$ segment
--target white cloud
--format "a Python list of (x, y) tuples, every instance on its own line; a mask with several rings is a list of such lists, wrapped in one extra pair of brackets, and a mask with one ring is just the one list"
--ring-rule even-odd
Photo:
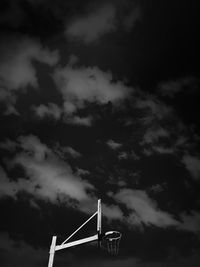
[(136, 103), (135, 104), (136, 108), (143, 110), (145, 113), (145, 114), (141, 121), (145, 124), (147, 125), (152, 123), (155, 120), (162, 120), (172, 115), (173, 111), (171, 107), (160, 101), (155, 97), (151, 95), (146, 94), (146, 95), (141, 96), (136, 99)]
[(67, 103), (68, 106), (70, 102), (71, 103), (81, 108), (85, 105), (85, 102), (96, 102), (102, 104), (108, 103), (109, 102), (116, 103), (125, 98), (127, 98), (131, 90), (120, 81), (114, 82), (111, 72), (105, 72), (101, 71), (98, 67), (90, 67), (86, 68), (82, 67), (78, 68), (73, 68), (69, 66), (62, 69), (57, 69), (54, 76), (58, 87), (62, 94), (64, 99)]
[(37, 80), (36, 71), (32, 63), (32, 60), (37, 60), (41, 62), (45, 63), (51, 66), (56, 64), (58, 60), (58, 52), (52, 52), (47, 48), (43, 48), (40, 44), (33, 40), (24, 38), (20, 38), (17, 40), (12, 41), (14, 42), (7, 43), (1, 47), (2, 59), (0, 65), (0, 69), (1, 85), (11, 90), (21, 89), (26, 87), (28, 85), (37, 86)]
[(56, 203), (58, 199), (62, 199), (69, 198), (80, 201), (88, 198), (87, 190), (93, 189), (92, 185), (73, 174), (71, 168), (66, 164), (56, 159), (48, 159), (41, 162), (35, 161), (30, 157), (22, 155), (18, 155), (14, 160), (14, 164), (20, 164), (24, 169), (30, 179), (27, 182), (22, 179), (18, 182), (19, 188), (27, 192), (32, 194), (37, 197), (42, 199), (52, 201), (50, 202)]
[[(17, 198), (18, 193), (25, 192), (32, 196), (31, 201), (38, 199), (51, 202), (58, 205), (61, 202), (67, 205), (75, 205), (77, 209), (88, 214), (90, 214), (97, 209), (97, 199), (95, 195), (95, 187), (86, 180), (82, 179), (80, 175), (89, 174), (85, 170), (74, 173), (68, 163), (59, 158), (57, 153), (55, 153), (45, 144), (41, 143), (38, 137), (31, 135), (29, 136), (23, 136), (19, 137), (15, 147), (22, 150), (12, 160), (8, 162), (8, 166), (20, 165), (24, 170), (26, 174), (26, 178), (19, 178), (16, 180), (9, 179), (9, 178), (4, 170), (0, 165), (0, 198), (7, 197)], [(118, 206), (114, 205), (109, 205), (103, 204), (104, 214), (108, 220), (122, 220), (123, 216), (122, 212)], [(78, 152), (69, 147), (66, 147), (67, 152), (77, 156), (79, 156)], [(72, 199), (76, 202), (71, 202)]]
[(192, 156), (188, 154), (189, 155), (184, 155), (182, 161), (183, 162), (185, 166), (191, 174), (192, 176), (195, 180), (199, 180), (200, 178), (200, 159), (198, 157)]
[(145, 144), (151, 144), (158, 141), (161, 138), (169, 138), (169, 134), (168, 131), (163, 128), (159, 127), (157, 128), (148, 128), (145, 134), (144, 133), (143, 142)]
[(127, 159), (129, 155), (128, 154), (127, 152), (123, 151), (119, 153), (118, 158), (118, 159), (122, 160)]
[[(44, 47), (39, 43), (37, 41), (22, 37), (17, 38), (19, 39), (11, 39), (5, 40), (1, 43), (0, 48), (1, 61), (0, 64), (0, 83), (1, 91), (3, 90), (7, 92), (6, 99), (9, 103), (8, 108), (8, 113), (17, 113), (14, 106), (16, 101), (17, 94), (17, 90), (21, 90), (25, 89), (29, 85), (35, 87), (38, 85), (37, 80), (36, 70), (32, 62), (36, 60), (51, 66), (55, 65), (58, 61), (58, 55), (57, 51), (52, 52), (47, 48)], [(2, 93), (0, 93), (0, 97), (2, 101)]]
[(48, 105), (44, 105), (42, 104), (36, 107), (36, 106), (33, 107), (33, 111), (35, 112), (38, 117), (42, 118), (47, 117), (51, 117), (57, 119), (57, 120), (60, 119), (62, 112), (61, 108), (59, 108), (56, 104), (52, 103), (48, 103)]
[(125, 204), (127, 208), (131, 210), (131, 213), (127, 219), (131, 227), (132, 226), (141, 226), (142, 224), (143, 223), (147, 225), (152, 225), (165, 228), (167, 227), (174, 226), (178, 226), (179, 222), (174, 219), (172, 215), (167, 212), (163, 211), (159, 209), (156, 202), (149, 198), (145, 191), (139, 190), (123, 189), (117, 193), (114, 197), (115, 199), (121, 203)]
[(39, 140), (39, 138), (33, 135), (28, 135), (30, 136), (20, 136), (18, 139), (20, 146), (26, 154), (30, 156), (37, 161), (44, 161), (47, 156), (47, 155), (51, 153), (51, 151), (48, 147)]
[(115, 22), (116, 11), (114, 6), (110, 4), (107, 4), (103, 6), (98, 8), (97, 10), (93, 11), (82, 17), (75, 18), (66, 28), (66, 36), (73, 39), (82, 41), (86, 44), (89, 44), (99, 39), (103, 35), (116, 30), (116, 20)]
[(88, 127), (92, 125), (92, 117), (90, 116), (84, 117), (80, 117), (75, 115), (75, 116), (66, 117), (65, 120), (66, 123), (71, 124), (83, 126), (88, 126)]
[(152, 148), (152, 150), (160, 154), (173, 154), (174, 153), (174, 149), (170, 147), (165, 147), (161, 145), (153, 145)]
[(67, 147), (66, 146), (65, 151), (71, 155), (72, 157), (76, 158), (81, 156), (81, 154), (77, 151), (71, 147)]
[(73, 148), (69, 146), (63, 146), (62, 144), (62, 146), (57, 142), (55, 145), (54, 149), (52, 150), (61, 158), (65, 158), (65, 154), (69, 155), (74, 158), (76, 158), (81, 157), (81, 153), (76, 150)]
[(117, 106), (122, 103), (122, 101), (130, 95), (131, 90), (121, 81), (113, 81), (113, 75), (109, 72), (104, 72), (97, 67), (74, 67), (70, 64), (63, 68), (56, 69), (54, 76), (55, 81), (57, 85), (58, 89), (61, 93), (64, 101), (63, 104), (64, 120), (68, 123), (89, 126), (92, 124), (92, 116), (88, 115), (84, 117), (81, 117), (75, 113), (78, 111), (76, 110), (85, 108), (89, 103), (93, 103), (104, 104), (111, 102)]
[[(160, 210), (155, 200), (153, 200), (148, 196), (146, 192), (142, 190), (122, 189), (116, 195), (112, 194), (112, 196), (116, 201), (124, 204), (130, 211), (129, 217), (124, 217), (124, 221), (131, 227), (137, 226), (142, 227), (142, 223), (151, 226), (155, 226), (163, 228), (170, 227), (175, 227), (177, 230), (193, 232), (198, 234), (200, 231), (200, 213), (196, 211), (191, 211), (190, 214), (182, 213), (178, 214), (179, 220), (175, 219), (173, 215), (165, 211)], [(159, 185), (154, 185), (150, 190), (157, 192), (160, 192), (164, 189)]]
[(17, 100), (16, 96), (13, 92), (9, 91), (6, 89), (2, 87), (0, 87), (0, 103), (5, 105), (5, 110), (4, 114), (7, 115), (13, 114), (18, 115), (19, 115), (19, 114), (15, 107), (16, 101)]
[(129, 152), (127, 152), (123, 151), (119, 153), (118, 158), (118, 159), (123, 160), (130, 158), (129, 159), (139, 160), (141, 158), (132, 150)]
[(13, 165), (17, 164), (22, 166), (28, 178), (21, 178), (14, 181), (10, 181), (3, 170), (1, 170), (3, 179), (1, 181), (1, 196), (7, 196), (5, 195), (16, 197), (17, 193), (24, 191), (32, 195), (37, 198), (56, 203), (60, 197), (64, 201), (70, 198), (78, 201), (87, 200), (89, 199), (88, 190), (94, 190), (93, 186), (88, 182), (82, 179), (73, 173), (69, 165), (65, 162), (61, 160), (44, 144), (42, 144), (38, 138), (34, 136), (22, 136), (18, 139), (18, 143), (22, 150), (22, 152), (17, 154), (12, 161)]
[(92, 125), (92, 116), (82, 117), (73, 114), (77, 109), (77, 108), (73, 103), (65, 102), (64, 103), (63, 108), (56, 105), (57, 104), (52, 103), (48, 103), (48, 105), (44, 105), (42, 104), (36, 107), (37, 106), (33, 106), (33, 110), (38, 117), (42, 119), (46, 117), (52, 118), (56, 120), (63, 119), (63, 122), (70, 124), (82, 126), (88, 126), (88, 127)]
[(151, 191), (155, 193), (159, 193), (164, 191), (163, 185), (158, 184), (154, 184), (156, 185), (152, 185), (150, 188), (150, 192)]
[(77, 151), (71, 147), (65, 147), (64, 146), (63, 151), (69, 154), (73, 157), (76, 158), (81, 156), (81, 154)]
[(120, 143), (118, 143), (111, 139), (107, 141), (107, 145), (112, 149), (114, 150), (118, 149), (123, 145)]

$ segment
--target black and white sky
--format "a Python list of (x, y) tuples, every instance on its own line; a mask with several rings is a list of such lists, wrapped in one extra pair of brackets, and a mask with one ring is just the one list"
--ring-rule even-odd
[[(57, 235), (60, 243), (95, 212), (98, 197), (102, 199), (103, 207), (103, 231), (117, 230), (123, 233), (119, 256), (114, 258), (99, 250), (96, 245), (86, 245), (56, 253), (55, 266), (150, 267), (195, 267), (200, 265), (200, 126), (199, 122), (200, 72), (199, 10), (198, 1), (142, 0), (1, 0), (0, 5), (0, 157), (0, 267), (40, 267), (48, 265), (48, 253), (52, 235)], [(95, 219), (77, 237), (95, 234)]]

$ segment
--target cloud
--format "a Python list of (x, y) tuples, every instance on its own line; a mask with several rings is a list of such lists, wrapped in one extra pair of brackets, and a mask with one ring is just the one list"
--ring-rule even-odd
[(43, 118), (47, 116), (56, 119), (62, 119), (65, 123), (77, 125), (87, 126), (91, 126), (94, 118), (93, 118), (92, 114), (81, 115), (77, 112), (89, 106), (87, 105), (91, 103), (96, 103), (100, 105), (106, 104), (110, 102), (118, 108), (123, 102), (131, 93), (132, 89), (128, 87), (121, 81), (114, 81), (113, 77), (111, 72), (104, 72), (97, 67), (74, 67), (74, 57), (65, 68), (56, 68), (53, 76), (58, 89), (61, 93), (63, 100), (62, 106), (60, 107), (53, 103), (49, 103), (46, 105), (34, 106), (33, 110), (39, 118)]
[(126, 205), (126, 206), (130, 211), (131, 212), (128, 218), (127, 218), (130, 226), (134, 227), (135, 226), (142, 226), (143, 223), (147, 225), (153, 225), (159, 227), (165, 228), (167, 227), (174, 226), (175, 227), (179, 225), (179, 222), (174, 219), (172, 215), (167, 212), (161, 210), (157, 207), (157, 203), (151, 199), (149, 197), (146, 193), (145, 191), (139, 190), (123, 189), (117, 193), (114, 197), (117, 201)]
[(82, 41), (86, 44), (90, 44), (95, 41), (99, 40), (99, 38), (108, 33), (112, 32), (116, 30), (116, 21), (115, 15), (116, 17), (116, 11), (114, 6), (110, 4), (107, 4), (101, 7), (100, 7), (96, 10), (91, 12), (84, 16), (77, 18), (74, 19), (70, 24), (66, 26), (66, 36), (73, 39)]
[(131, 159), (138, 160), (141, 158), (132, 150), (129, 152), (127, 152), (123, 151), (119, 153), (118, 158), (120, 160)]
[(200, 178), (200, 159), (198, 157), (192, 156), (188, 154), (186, 155), (184, 155), (182, 161), (184, 164), (186, 168), (190, 173), (192, 176), (194, 180), (199, 180)]
[[(152, 140), (149, 138), (148, 140), (149, 142), (145, 142), (145, 140), (144, 139), (141, 143), (142, 145), (146, 144), (151, 145), (147, 147), (149, 148), (144, 148), (143, 151), (144, 155), (149, 156), (150, 156), (155, 153), (160, 154), (174, 154), (176, 152), (175, 147), (168, 146), (168, 147), (164, 144), (159, 144), (159, 139), (165, 137), (163, 136), (158, 136), (157, 141), (155, 135)], [(147, 137), (146, 135), (145, 133), (145, 137)], [(152, 141), (150, 143), (150, 140)]]
[(171, 131), (168, 128), (167, 130), (157, 125), (158, 126), (154, 127), (147, 128), (142, 140), (140, 143), (143, 146), (148, 146), (148, 148), (144, 148), (143, 152), (146, 156), (150, 156), (151, 155), (154, 153), (163, 154), (171, 154), (175, 153), (175, 149), (178, 147), (174, 144), (174, 147), (168, 145), (168, 147), (165, 142), (169, 140), (170, 140)]
[(118, 143), (114, 141), (111, 139), (107, 141), (107, 145), (112, 149), (115, 150), (121, 147), (123, 145), (120, 143)]
[(127, 31), (129, 31), (135, 26), (136, 22), (141, 20), (141, 8), (138, 6), (134, 6), (124, 18), (123, 23), (126, 30)]
[(41, 142), (38, 137), (37, 137), (33, 135), (28, 135), (30, 136), (20, 136), (18, 139), (19, 145), (23, 150), (26, 154), (30, 156), (37, 161), (43, 161), (51, 152), (51, 151), (48, 147), (48, 146), (42, 143)]
[(192, 232), (196, 233), (200, 233), (200, 213), (196, 211), (191, 211), (190, 214), (184, 213), (183, 212), (180, 216), (182, 223), (179, 228), (183, 230), (191, 231)]
[(85, 126), (90, 127), (92, 124), (92, 116), (82, 117), (73, 114), (76, 110), (77, 109), (74, 104), (65, 102), (64, 104), (64, 108), (57, 105), (53, 103), (49, 103), (46, 105), (40, 104), (42, 105), (37, 106), (33, 106), (32, 108), (37, 117), (42, 118), (40, 119), (48, 118), (52, 118), (56, 120), (62, 119), (62, 121), (68, 124), (76, 125), (81, 126)]
[(173, 148), (169, 147), (165, 147), (161, 145), (154, 145), (151, 147), (153, 148), (151, 149), (159, 154), (173, 154), (175, 152)]
[(37, 86), (37, 80), (36, 71), (32, 63), (32, 60), (37, 60), (46, 64), (52, 66), (56, 64), (58, 60), (58, 52), (51, 52), (48, 48), (44, 48), (37, 42), (33, 40), (26, 38), (21, 38), (14, 40), (6, 40), (5, 44), (1, 44), (1, 55), (2, 59), (0, 64), (0, 68), (1, 86), (6, 86), (4, 87), (11, 90), (15, 90), (24, 88), (28, 85)]
[(123, 151), (119, 153), (118, 158), (119, 159), (121, 160), (126, 159), (130, 156), (129, 155), (127, 152)]
[(57, 120), (60, 119), (61, 115), (62, 115), (62, 111), (56, 104), (52, 103), (48, 103), (48, 105), (44, 105), (42, 104), (36, 107), (35, 105), (33, 108), (33, 110), (38, 117), (42, 118), (47, 117), (51, 117)]
[(81, 117), (74, 115), (76, 116), (70, 116), (68, 117), (66, 116), (64, 121), (69, 124), (72, 124), (82, 126), (88, 126), (88, 127), (92, 125), (92, 117), (90, 116), (85, 117)]
[(77, 113), (78, 109), (83, 109), (88, 106), (89, 103), (97, 103), (101, 105), (106, 104), (109, 102), (118, 107), (122, 102), (125, 99), (130, 95), (131, 89), (125, 85), (122, 81), (113, 81), (113, 77), (111, 72), (104, 72), (97, 67), (74, 67), (70, 64), (63, 68), (57, 68), (54, 74), (54, 79), (56, 83), (58, 89), (61, 93), (63, 98), (63, 111), (65, 116), (64, 120), (68, 123), (89, 126), (92, 124), (92, 116), (88, 115), (81, 118)]
[(14, 105), (15, 105), (18, 90), (22, 91), (29, 85), (36, 87), (38, 86), (36, 70), (33, 64), (34, 60), (47, 64), (51, 66), (55, 65), (58, 61), (59, 57), (57, 51), (52, 52), (47, 48), (43, 47), (40, 43), (35, 40), (23, 37), (13, 38), (4, 38), (0, 45), (0, 54), (1, 58), (0, 67), (0, 98), (2, 101), (4, 100), (9, 102), (8, 108), (8, 112), (11, 113), (12, 109), (16, 112)]
[(197, 78), (196, 78), (192, 76), (186, 76), (188, 77), (180, 78), (175, 80), (171, 80), (166, 82), (163, 82), (158, 85), (158, 91), (160, 95), (165, 96), (172, 98), (175, 97), (176, 94), (180, 92), (186, 91), (189, 93), (194, 92), (194, 90), (198, 90), (197, 82)]
[(6, 139), (4, 142), (0, 143), (0, 148), (11, 152), (15, 151), (16, 147), (17, 147), (17, 143), (9, 139)]
[(40, 199), (54, 203), (56, 203), (60, 199), (67, 202), (67, 198), (80, 201), (89, 199), (88, 191), (95, 189), (90, 183), (82, 179), (73, 173), (69, 165), (60, 159), (44, 144), (35, 136), (22, 136), (18, 139), (18, 143), (22, 151), (16, 155), (12, 161), (12, 165), (20, 165), (24, 170), (28, 178), (20, 178), (15, 181), (9, 181), (9, 178), (6, 176), (5, 171), (1, 170), (3, 179), (1, 181), (1, 196), (11, 196), (15, 198), (19, 192), (23, 191), (33, 195), (36, 199)]
[(169, 136), (169, 132), (164, 129), (160, 127), (158, 128), (148, 128), (145, 134), (144, 133), (143, 142), (145, 144), (150, 144), (155, 142), (159, 140), (159, 138), (168, 138)]
[(164, 189), (165, 183), (164, 185), (156, 184), (154, 186), (153, 184), (150, 188), (150, 192), (151, 191), (155, 193), (159, 193), (164, 191)]
[[(129, 209), (130, 213), (127, 217), (124, 217), (124, 221), (131, 227), (137, 226), (142, 227), (143, 224), (150, 226), (154, 226), (162, 228), (174, 227), (178, 230), (192, 232), (199, 235), (200, 229), (200, 213), (197, 211), (191, 211), (190, 214), (183, 212), (177, 215), (178, 220), (174, 218), (174, 216), (169, 213), (165, 211), (160, 210), (156, 202), (149, 197), (145, 191), (141, 190), (122, 189), (116, 194), (111, 194), (116, 201), (121, 203), (125, 205)], [(156, 185), (150, 189), (157, 193), (162, 191), (164, 189), (160, 185)]]
[(60, 90), (67, 104), (71, 103), (81, 108), (85, 105), (85, 102), (96, 102), (102, 104), (108, 103), (109, 101), (115, 104), (121, 100), (125, 99), (130, 94), (130, 89), (126, 86), (120, 81), (114, 82), (111, 72), (105, 72), (101, 71), (98, 67), (90, 67), (86, 68), (82, 67), (78, 68), (73, 68), (68, 66), (62, 69), (57, 69), (55, 73), (55, 80), (59, 90)]
[(12, 92), (7, 90), (7, 89), (0, 87), (0, 103), (4, 105), (5, 105), (6, 110), (5, 110), (4, 114), (7, 115), (13, 114), (18, 115), (19, 115), (18, 111), (16, 110), (15, 106), (17, 99), (15, 93)]
[(55, 152), (62, 158), (64, 158), (65, 154), (67, 154), (74, 158), (78, 158), (81, 157), (81, 153), (80, 153), (73, 148), (68, 146), (67, 147), (65, 146), (60, 146), (59, 143), (56, 143), (56, 145), (54, 149), (54, 153)]
[[(36, 200), (43, 200), (57, 205), (61, 202), (66, 205), (72, 205), (76, 207), (76, 209), (88, 214), (96, 210), (97, 198), (95, 195), (95, 187), (86, 180), (81, 178), (80, 175), (88, 174), (85, 170), (84, 172), (79, 171), (74, 173), (68, 163), (60, 158), (61, 154), (55, 152), (46, 145), (40, 141), (38, 137), (31, 135), (27, 136), (20, 136), (13, 146), (13, 150), (16, 147), (18, 152), (12, 160), (7, 161), (9, 167), (21, 166), (25, 172), (25, 177), (20, 178), (13, 180), (8, 177), (4, 169), (0, 165), (0, 198), (9, 197), (17, 199), (19, 193), (26, 192), (32, 196), (31, 201)], [(104, 214), (108, 220), (123, 220), (123, 214), (119, 207), (115, 205), (109, 205), (103, 204)], [(79, 153), (70, 147), (65, 147), (64, 151), (71, 154), (72, 156), (77, 157), (81, 155)], [(10, 150), (10, 143), (8, 143), (8, 150)]]
[(156, 98), (155, 96), (147, 94), (143, 94), (136, 99), (135, 107), (143, 111), (144, 113), (144, 115), (140, 122), (142, 122), (146, 125), (152, 124), (155, 120), (159, 121), (170, 117), (173, 113), (173, 109), (167, 105)]

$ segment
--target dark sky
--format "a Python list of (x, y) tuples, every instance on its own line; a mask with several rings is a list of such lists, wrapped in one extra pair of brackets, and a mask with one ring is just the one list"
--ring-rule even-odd
[[(0, 266), (5, 267), (40, 267), (48, 265), (48, 253), (52, 236), (57, 235), (59, 244), (95, 212), (98, 198), (102, 198), (103, 220), (103, 231), (116, 230), (122, 232), (119, 255), (114, 258), (97, 248), (96, 243), (56, 252), (54, 266), (74, 266), (173, 267), (200, 266), (200, 232), (200, 156), (199, 93), (200, 77), (199, 7), (196, 1), (134, 0), (75, 1), (53, 0), (8, 0), (0, 2), (0, 121), (1, 125), (0, 138), (0, 208), (1, 212), (0, 233)], [(96, 222), (94, 218), (74, 239), (85, 237), (95, 234)]]

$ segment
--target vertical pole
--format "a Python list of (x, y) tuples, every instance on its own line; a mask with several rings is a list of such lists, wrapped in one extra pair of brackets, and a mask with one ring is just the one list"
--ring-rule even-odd
[(101, 199), (98, 199), (98, 203), (97, 214), (97, 228), (98, 240), (98, 244), (100, 247), (101, 232), (102, 215), (101, 206)]
[(49, 257), (48, 267), (53, 267), (54, 256), (55, 252), (56, 242), (57, 236), (53, 236), (52, 239), (52, 241), (49, 253), (50, 254)]

